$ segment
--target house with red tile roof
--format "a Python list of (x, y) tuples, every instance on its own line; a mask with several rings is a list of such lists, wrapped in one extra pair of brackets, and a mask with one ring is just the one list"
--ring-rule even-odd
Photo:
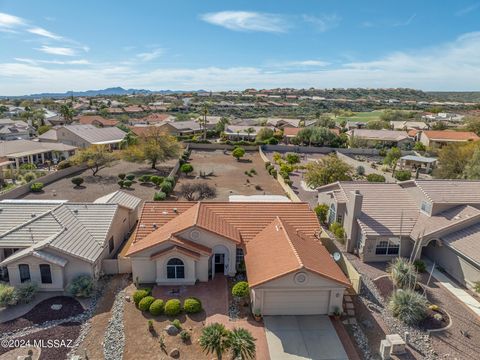
[(100, 116), (96, 115), (83, 115), (85, 116), (80, 116), (75, 119), (79, 124), (84, 125), (93, 125), (99, 127), (113, 127), (118, 125), (120, 121), (113, 119), (106, 119)]
[(286, 315), (331, 314), (337, 307), (341, 308), (344, 291), (351, 284), (319, 239), (320, 226), (317, 218), (306, 203), (279, 203), (251, 202), (234, 203), (218, 202), (146, 202), (144, 206), (137, 228), (123, 254), (131, 259), (133, 278), (142, 283), (154, 283), (162, 285), (190, 285), (199, 281), (204, 282), (221, 275), (234, 276), (239, 265), (244, 263), (251, 292), (252, 305), (264, 315)]
[(471, 132), (463, 131), (445, 130), (441, 131), (437, 130), (430, 130), (426, 131), (423, 131), (420, 136), (420, 140), (425, 146), (434, 147), (441, 147), (451, 143), (462, 143), (472, 141), (476, 141), (480, 139), (475, 133)]

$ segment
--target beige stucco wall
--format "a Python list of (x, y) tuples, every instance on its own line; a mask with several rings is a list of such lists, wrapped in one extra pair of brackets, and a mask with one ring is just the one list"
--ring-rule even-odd
[(75, 146), (81, 148), (85, 148), (91, 145), (91, 144), (73, 133), (65, 128), (62, 127), (57, 130), (57, 134), (58, 142), (60, 142), (69, 145)]
[[(252, 309), (258, 309), (263, 314), (264, 300), (264, 293), (270, 290), (276, 290), (281, 297), (282, 292), (311, 291), (325, 291), (329, 292), (328, 309), (329, 313), (333, 313), (337, 308), (342, 309), (343, 295), (346, 288), (344, 285), (335, 282), (308, 271), (300, 271), (306, 273), (308, 277), (307, 283), (299, 284), (294, 281), (294, 277), (298, 272), (293, 273), (252, 288), (251, 293)], [(292, 313), (296, 304), (292, 302)]]
[[(383, 240), (388, 240), (388, 237), (374, 237), (370, 236), (365, 238), (363, 246), (360, 249), (360, 256), (364, 262), (389, 262), (399, 255), (379, 255), (375, 254), (377, 242)], [(400, 255), (404, 257), (410, 257), (411, 252), (413, 248), (413, 242), (409, 236), (402, 236), (402, 240), (400, 248)], [(392, 235), (392, 238), (399, 238), (397, 237)]]

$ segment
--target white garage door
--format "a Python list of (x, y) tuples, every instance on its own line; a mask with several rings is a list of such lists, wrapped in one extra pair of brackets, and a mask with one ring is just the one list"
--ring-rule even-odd
[(263, 308), (262, 315), (303, 315), (326, 314), (328, 313), (330, 295), (330, 291), (300, 291), (292, 289), (292, 290), (275, 291), (265, 290), (264, 295)]

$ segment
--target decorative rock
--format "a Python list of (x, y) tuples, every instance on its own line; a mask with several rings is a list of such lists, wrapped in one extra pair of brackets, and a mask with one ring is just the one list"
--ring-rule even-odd
[(51, 310), (57, 311), (62, 309), (63, 305), (61, 304), (52, 304), (51, 306)]
[(175, 326), (170, 324), (171, 325), (167, 325), (164, 330), (166, 331), (168, 335), (174, 336), (178, 334), (179, 332), (179, 331)]
[(126, 296), (125, 299), (127, 302), (131, 302), (131, 297), (130, 296)]
[(179, 349), (175, 348), (174, 348), (169, 352), (169, 356), (173, 358), (178, 358), (180, 356), (180, 352)]

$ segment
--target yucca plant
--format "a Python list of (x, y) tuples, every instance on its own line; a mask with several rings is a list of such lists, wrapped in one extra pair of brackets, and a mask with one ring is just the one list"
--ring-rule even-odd
[(214, 323), (203, 328), (202, 333), (199, 339), (199, 343), (202, 348), (207, 354), (214, 353), (218, 360), (221, 360), (224, 352), (229, 348), (229, 332), (224, 325), (218, 323)]
[(414, 265), (407, 260), (403, 258), (397, 258), (392, 261), (387, 270), (390, 273), (393, 284), (398, 288), (403, 289), (413, 289), (415, 286), (417, 278), (417, 273)]
[(243, 328), (234, 328), (229, 334), (229, 344), (231, 348), (233, 357), (235, 359), (247, 360), (255, 358), (256, 347), (255, 342), (256, 340), (249, 331)]
[(388, 307), (392, 311), (393, 315), (409, 325), (417, 325), (427, 316), (427, 301), (426, 297), (410, 289), (403, 290), (399, 289), (393, 293), (389, 301)]

